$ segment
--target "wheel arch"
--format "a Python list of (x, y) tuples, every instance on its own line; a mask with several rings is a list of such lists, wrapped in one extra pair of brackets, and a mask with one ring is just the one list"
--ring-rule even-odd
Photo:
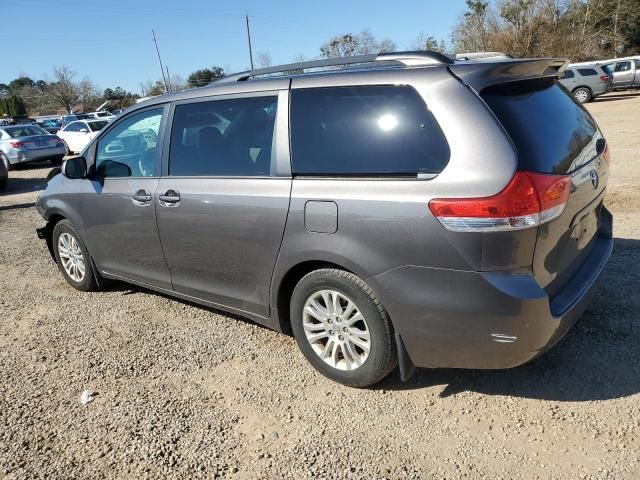
[(275, 299), (276, 303), (276, 309), (279, 325), (279, 329), (284, 333), (290, 335), (292, 332), (291, 328), (290, 309), (289, 310), (291, 296), (295, 287), (304, 276), (313, 271), (324, 268), (331, 268), (343, 270), (358, 275), (342, 265), (332, 262), (323, 260), (308, 260), (296, 264), (290, 267), (282, 276), (277, 286), (277, 291)]

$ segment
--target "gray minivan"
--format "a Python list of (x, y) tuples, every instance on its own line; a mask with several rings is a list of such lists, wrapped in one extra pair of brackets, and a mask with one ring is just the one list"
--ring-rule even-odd
[[(435, 52), (398, 52), (271, 67), (228, 76), (205, 87), (156, 97), (136, 105), (108, 125), (77, 158), (67, 160), (36, 202), (47, 224), (38, 230), (68, 283), (83, 291), (98, 290), (109, 279), (122, 280), (210, 307), (239, 314), (273, 329), (292, 333), (306, 359), (325, 376), (350, 386), (365, 387), (382, 379), (399, 364), (401, 379), (407, 379), (415, 367), (509, 368), (533, 359), (559, 340), (582, 315), (612, 248), (612, 217), (602, 204), (610, 168), (606, 141), (589, 113), (557, 84), (565, 61), (554, 59), (456, 61)], [(327, 71), (308, 71), (338, 66)]]

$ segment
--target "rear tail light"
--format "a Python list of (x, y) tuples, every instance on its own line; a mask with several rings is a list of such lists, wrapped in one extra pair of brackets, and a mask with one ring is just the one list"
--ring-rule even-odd
[(477, 198), (434, 199), (429, 202), (429, 208), (436, 218), (448, 229), (454, 231), (467, 231), (484, 232), (520, 230), (538, 226), (561, 215), (569, 198), (571, 181), (568, 175), (554, 175), (524, 172), (517, 172), (510, 182), (501, 192), (494, 196)]
[(14, 148), (20, 148), (24, 147), (24, 143), (19, 141), (15, 141), (13, 142), (9, 142), (10, 145)]
[(611, 79), (611, 77), (607, 75), (604, 75), (599, 77), (601, 81), (606, 82), (610, 81)]
[(607, 143), (606, 142), (602, 153), (602, 155), (603, 157), (607, 163), (610, 163), (610, 157), (611, 153)]

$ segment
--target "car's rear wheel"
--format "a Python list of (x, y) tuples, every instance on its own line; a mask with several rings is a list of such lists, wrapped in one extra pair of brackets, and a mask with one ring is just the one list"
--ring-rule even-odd
[(7, 171), (8, 171), (12, 170), (12, 166), (8, 159), (4, 154), (0, 154), (0, 161), (2, 161)]
[(63, 140), (62, 142), (64, 147), (64, 155), (67, 156), (71, 155), (72, 152), (71, 152), (67, 143)]
[(77, 232), (69, 220), (64, 219), (57, 223), (54, 228), (53, 235), (53, 244), (56, 261), (60, 270), (68, 283), (75, 288), (82, 291), (92, 291), (98, 289), (98, 285), (91, 266), (91, 259), (85, 246)]
[(590, 90), (588, 88), (584, 87), (579, 87), (573, 91), (573, 95), (576, 100), (580, 103), (585, 103), (589, 102), (592, 98), (592, 94)]
[(338, 269), (321, 269), (312, 272), (302, 278), (294, 290), (290, 304), (291, 326), (298, 345), (307, 359), (320, 373), (337, 382), (354, 387), (366, 387), (383, 379), (396, 366), (396, 354), (391, 323), (386, 312), (371, 289), (366, 283), (354, 274)]
[(61, 158), (55, 158), (50, 160), (51, 165), (55, 167), (58, 167), (62, 165), (63, 159)]

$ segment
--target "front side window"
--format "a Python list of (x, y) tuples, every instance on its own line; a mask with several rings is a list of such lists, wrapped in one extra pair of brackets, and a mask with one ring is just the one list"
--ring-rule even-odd
[(107, 121), (93, 121), (95, 122), (91, 122), (88, 124), (91, 131), (94, 132), (102, 130), (108, 123)]
[(616, 63), (615, 70), (615, 72), (620, 72), (629, 71), (631, 68), (631, 62), (627, 61), (623, 61), (625, 62), (620, 62)]
[(73, 123), (69, 123), (63, 130), (63, 131), (68, 132), (78, 132), (80, 128), (81, 122), (71, 122)]
[(159, 131), (163, 113), (163, 108), (155, 108), (127, 117), (106, 134), (98, 143), (96, 154), (96, 172), (101, 176), (106, 178), (121, 177), (147, 177), (155, 175), (159, 159), (159, 153), (157, 146)]
[(176, 106), (171, 136), (169, 167), (169, 174), (173, 176), (269, 176), (271, 172), (271, 155), (278, 96), (264, 96), (260, 97), (219, 100), (185, 104)]
[(448, 162), (450, 152), (445, 138), (435, 119), (418, 93), (410, 86), (360, 86), (294, 89), (291, 98), (291, 136), (293, 173), (300, 175), (335, 176), (374, 176), (379, 175), (415, 176), (420, 173), (440, 173)]

